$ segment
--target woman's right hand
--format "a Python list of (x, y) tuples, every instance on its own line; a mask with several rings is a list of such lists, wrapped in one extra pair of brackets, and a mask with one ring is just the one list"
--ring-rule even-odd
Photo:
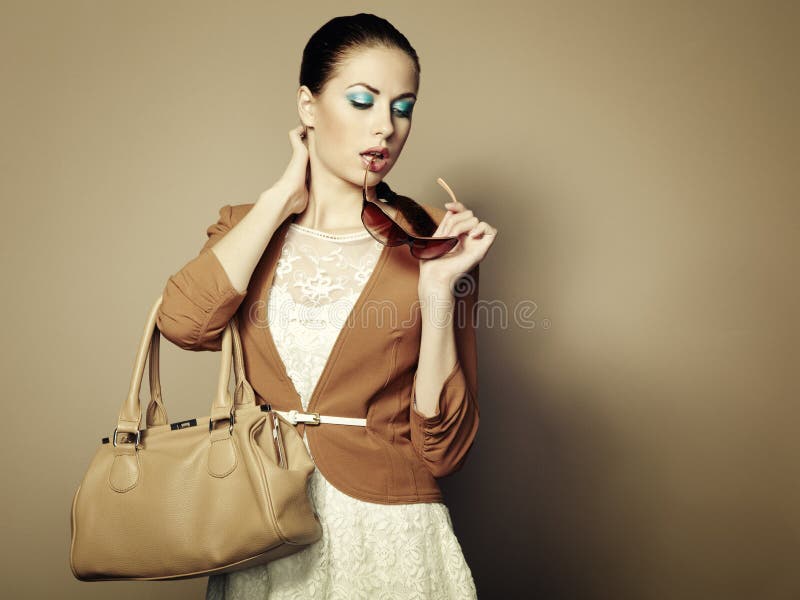
[(309, 154), (307, 144), (308, 137), (302, 138), (301, 133), (305, 130), (305, 125), (300, 125), (287, 132), (293, 151), (290, 161), (283, 174), (274, 186), (282, 191), (282, 195), (286, 198), (286, 210), (289, 214), (300, 213), (306, 209), (309, 197), (308, 182), (310, 174)]

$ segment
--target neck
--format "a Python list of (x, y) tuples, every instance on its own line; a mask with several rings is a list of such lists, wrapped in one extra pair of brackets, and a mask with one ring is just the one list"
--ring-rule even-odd
[[(363, 203), (362, 188), (340, 178), (324, 168), (311, 156), (311, 178), (309, 186), (309, 199), (306, 209), (302, 212), (295, 215), (294, 222), (309, 228), (332, 233), (340, 232), (344, 233), (362, 230), (361, 212)], [(368, 189), (368, 199), (375, 199), (376, 192), (374, 187)]]

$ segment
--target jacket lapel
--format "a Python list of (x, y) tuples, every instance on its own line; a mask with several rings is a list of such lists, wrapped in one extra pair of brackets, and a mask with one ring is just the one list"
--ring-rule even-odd
[[(275, 231), (251, 277), (248, 294), (242, 304), (239, 319), (243, 343), (248, 347), (244, 354), (247, 376), (254, 388), (262, 392), (264, 401), (281, 410), (303, 410), (300, 396), (287, 372), (269, 327), (267, 296), (273, 282), (282, 250), (293, 216), (289, 216)], [(369, 352), (369, 343), (381, 332), (362, 323), (361, 312), (369, 300), (384, 301), (390, 300), (411, 306), (416, 295), (416, 284), (418, 276), (418, 262), (410, 254), (406, 246), (389, 247), (384, 246), (372, 273), (365, 284), (336, 340), (310, 399), (308, 411), (314, 412), (329, 380), (335, 381), (336, 361), (357, 361), (361, 353)], [(399, 213), (397, 219), (404, 227), (410, 225)], [(298, 431), (302, 437), (305, 425), (299, 422)]]
[(265, 401), (282, 410), (302, 409), (300, 397), (287, 373), (273, 340), (269, 327), (267, 311), (267, 292), (272, 284), (284, 241), (293, 217), (289, 217), (275, 231), (251, 277), (248, 294), (242, 304), (240, 322), (244, 324), (242, 328), (242, 336), (249, 342), (245, 356), (246, 371), (254, 388), (263, 392)]

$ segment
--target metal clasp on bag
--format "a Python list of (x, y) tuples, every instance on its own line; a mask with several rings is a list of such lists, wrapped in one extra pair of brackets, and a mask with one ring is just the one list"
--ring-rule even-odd
[[(141, 431), (137, 429), (136, 435), (136, 439), (134, 443), (135, 449), (138, 449), (140, 441), (141, 435)], [(112, 440), (113, 442), (113, 446), (117, 448), (117, 440), (118, 428), (115, 426)]]
[[(235, 414), (233, 410), (230, 412), (229, 423), (229, 433), (231, 433), (232, 435), (233, 426), (235, 422)], [(213, 432), (213, 427), (214, 421), (210, 419), (209, 420), (209, 432)]]

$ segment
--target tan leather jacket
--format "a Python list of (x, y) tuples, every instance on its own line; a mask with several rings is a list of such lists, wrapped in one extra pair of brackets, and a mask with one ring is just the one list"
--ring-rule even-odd
[[(460, 469), (474, 441), (479, 423), (476, 338), (473, 308), (478, 296), (478, 266), (473, 267), (468, 294), (456, 293), (455, 330), (458, 360), (442, 387), (437, 415), (425, 418), (412, 404), (420, 346), (421, 318), (418, 295), (419, 263), (404, 246), (384, 247), (374, 269), (336, 341), (309, 404), (307, 412), (368, 419), (366, 428), (334, 424), (296, 425), (301, 436), (305, 427), (312, 454), (319, 470), (338, 490), (364, 501), (391, 504), (444, 501), (436, 480)], [(236, 313), (242, 341), (246, 375), (253, 387), (259, 404), (270, 403), (275, 409), (303, 411), (299, 395), (288, 376), (267, 325), (266, 300), (291, 217), (280, 224), (251, 276), (246, 292), (239, 294), (211, 249), (255, 204), (222, 206), (219, 221), (207, 228), (208, 239), (198, 255), (168, 279), (157, 318), (158, 328), (167, 339), (183, 349), (220, 351), (222, 331), (231, 317)], [(438, 225), (446, 210), (420, 204)]]

